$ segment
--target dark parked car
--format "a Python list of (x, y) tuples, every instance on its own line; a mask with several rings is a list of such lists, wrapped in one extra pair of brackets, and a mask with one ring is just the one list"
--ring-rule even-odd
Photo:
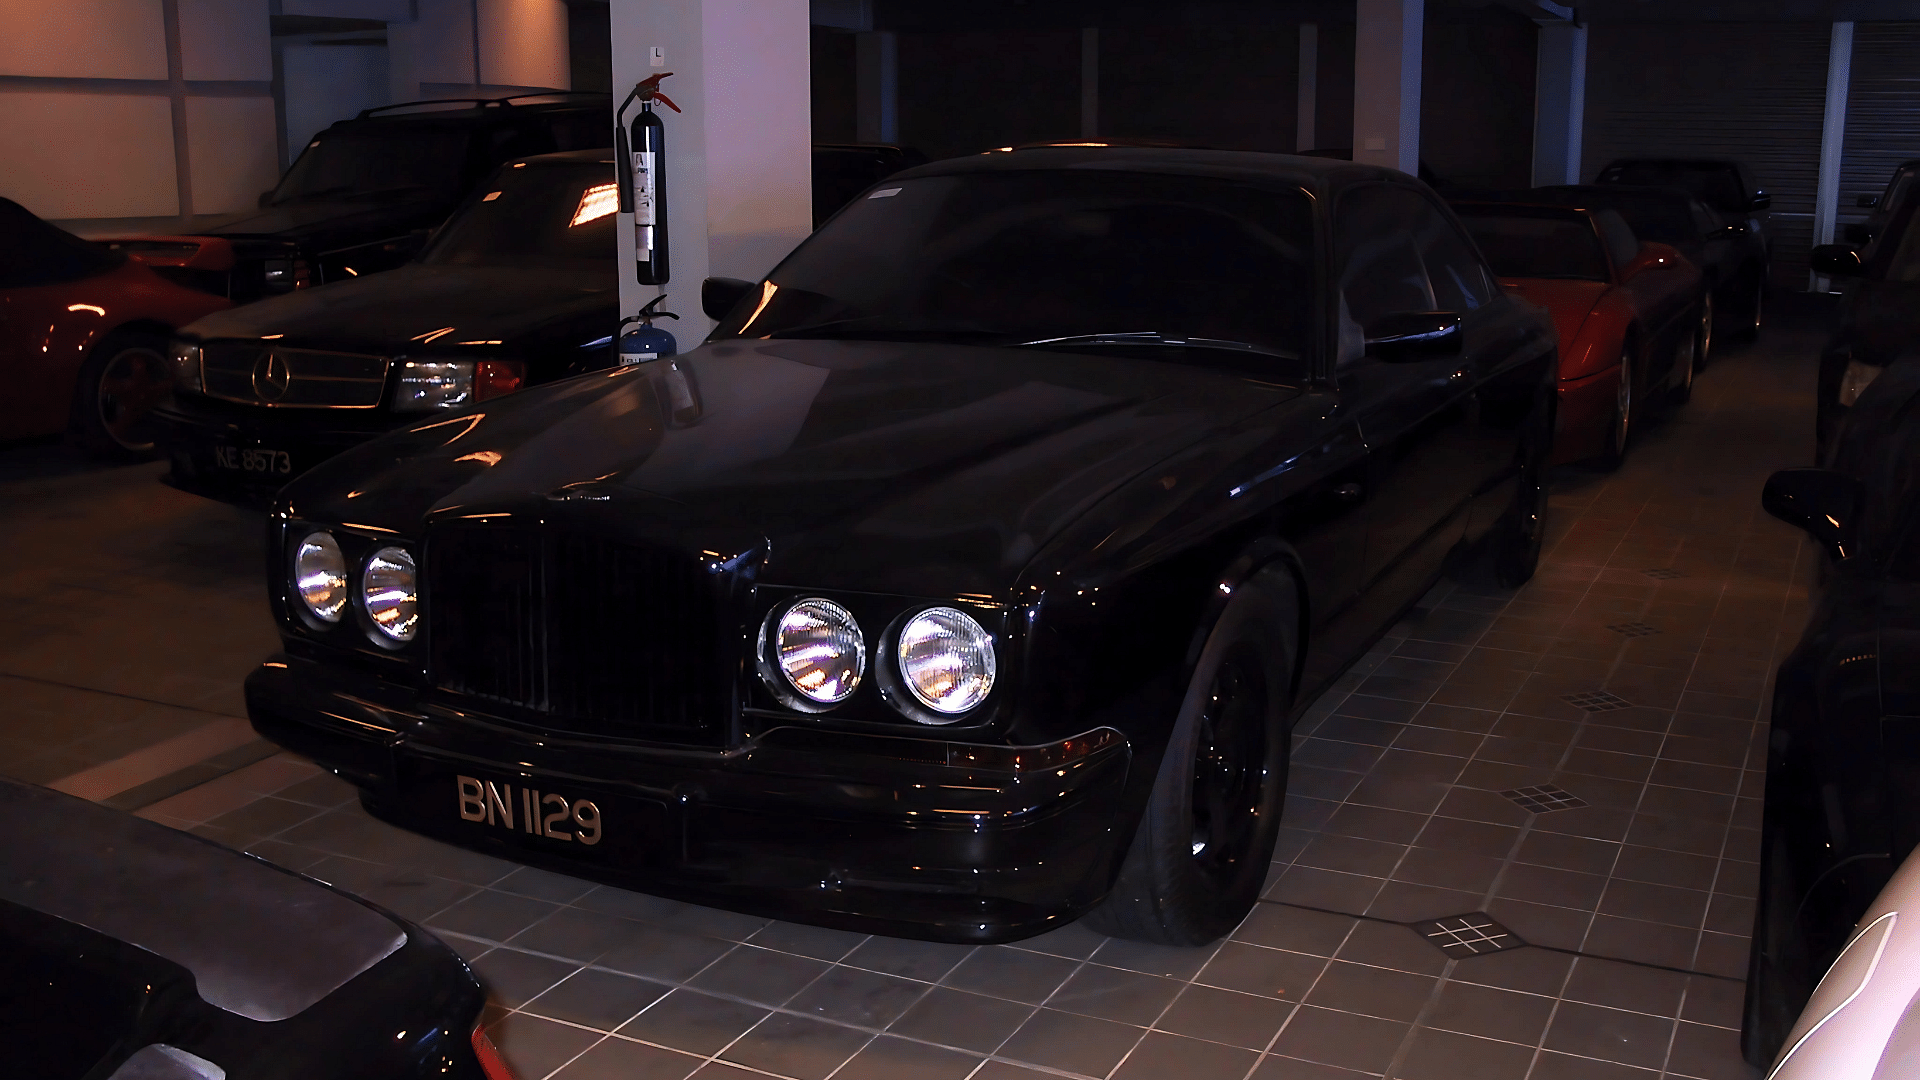
[(1900, 204), (1890, 208), (1886, 230), (1862, 251), (1838, 244), (1815, 247), (1811, 261), (1815, 271), (1833, 276), (1843, 285), (1836, 325), (1820, 355), (1817, 383), (1816, 432), (1821, 461), (1825, 461), (1841, 422), (1859, 397), (1893, 359), (1920, 341), (1920, 185), (1909, 187)]
[[(1741, 223), (1729, 224), (1702, 201), (1679, 188), (1643, 188), (1620, 185), (1569, 185), (1535, 188), (1527, 197), (1567, 205), (1609, 208), (1619, 212), (1640, 240), (1664, 243), (1676, 249), (1701, 271), (1707, 287), (1712, 329), (1744, 335), (1756, 334), (1763, 320), (1767, 288), (1768, 258), (1763, 239)], [(1710, 342), (1704, 342), (1699, 358), (1703, 364), (1710, 358)]]
[(1742, 225), (1760, 239), (1770, 259), (1771, 243), (1767, 233), (1768, 212), (1772, 196), (1757, 186), (1750, 170), (1742, 163), (1728, 159), (1654, 158), (1616, 159), (1599, 171), (1595, 184), (1646, 187), (1677, 187), (1690, 193), (1715, 210), (1728, 225)]
[(816, 228), (834, 213), (873, 184), (897, 172), (926, 163), (927, 156), (915, 148), (884, 144), (815, 144), (812, 149), (812, 192), (814, 224)]
[(1822, 974), (1847, 942), (1859, 920), (1920, 839), (1920, 357), (1894, 363), (1866, 389), (1840, 431), (1829, 468), (1779, 472), (1769, 481), (1763, 503), (1771, 513), (1806, 530), (1834, 563), (1802, 639), (1777, 672), (1765, 789), (1761, 880), (1747, 992), (1744, 1049), (1749, 1061), (1762, 1065), (1773, 1058)]
[(177, 383), (173, 399), (154, 410), (157, 441), (172, 463), (168, 482), (187, 490), (242, 503), (261, 503), (286, 481), (335, 453), (432, 413), (445, 413), (531, 385), (612, 365), (618, 314), (613, 166), (605, 150), (540, 156), (503, 166), (445, 226), (415, 262), (380, 277), (340, 282), (220, 313), (183, 328), (172, 349)]
[[(608, 95), (541, 93), (502, 98), (415, 102), (365, 110), (314, 135), (273, 190), (260, 195), (259, 208), (224, 220), (201, 232), (230, 242), (234, 255), (230, 266), (173, 270), (175, 278), (241, 303), (389, 269), (405, 263), (471, 190), (504, 161), (546, 153), (611, 147), (611, 105)], [(111, 242), (130, 250), (171, 250), (179, 238), (128, 236)]]
[(1865, 222), (1851, 223), (1844, 226), (1843, 237), (1848, 244), (1864, 247), (1883, 231), (1893, 208), (1899, 204), (1920, 175), (1920, 158), (1898, 165), (1885, 188), (1880, 194), (1860, 196), (1856, 204), (1871, 211)]
[(246, 699), (256, 730), (360, 784), (371, 811), (403, 826), (508, 857), (672, 896), (848, 928), (952, 941), (1003, 941), (1047, 930), (1094, 908), (1103, 930), (1163, 942), (1204, 943), (1237, 925), (1265, 880), (1283, 798), (1291, 720), (1457, 557), (1511, 583), (1529, 577), (1539, 550), (1554, 398), (1553, 332), (1543, 311), (1504, 294), (1455, 220), (1423, 185), (1394, 171), (1286, 155), (1063, 147), (953, 158), (903, 173), (844, 210), (758, 283), (710, 281), (706, 300), (720, 327), (692, 353), (555, 384), (389, 435), (327, 463), (283, 490), (270, 515), (270, 593), (285, 649), (249, 676)]
[(498, 1052), (478, 1025), (484, 993), (463, 961), (436, 937), (356, 898), (206, 840), (47, 789), (0, 778), (0, 824), (9, 836), (0, 858), (0, 1074), (37, 1080), (217, 1080), (268, 1076), (288, 1080), (513, 1080)]

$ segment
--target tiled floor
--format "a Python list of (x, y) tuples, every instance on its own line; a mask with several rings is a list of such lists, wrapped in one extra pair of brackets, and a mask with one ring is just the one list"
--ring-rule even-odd
[[(1538, 578), (1513, 595), (1439, 587), (1312, 711), (1299, 728), (1287, 815), (1265, 900), (1228, 941), (1194, 951), (1145, 947), (1071, 927), (1017, 945), (975, 948), (866, 937), (687, 906), (519, 867), (400, 832), (366, 817), (344, 784), (289, 756), (263, 761), (141, 811), (345, 886), (435, 929), (470, 959), (492, 992), (494, 1033), (525, 1079), (789, 1077), (799, 1080), (1000, 1080), (1036, 1076), (1282, 1080), (1389, 1076), (1420, 1080), (1603, 1080), (1753, 1077), (1735, 1051), (1746, 929), (1751, 913), (1764, 706), (1773, 660), (1790, 645), (1804, 616), (1807, 549), (1757, 508), (1764, 475), (1808, 457), (1814, 333), (1772, 331), (1762, 345), (1732, 350), (1700, 379), (1693, 404), (1646, 436), (1618, 475), (1571, 471), (1555, 485), (1553, 538)], [(0, 672), (127, 694), (142, 690), (124, 663), (102, 675), (26, 634), (0, 641)], [(1526, 944), (1483, 955), (1449, 955), (1412, 925), (1478, 912)], [(240, 612), (219, 647), (188, 667), (215, 674), (258, 632)], [(143, 696), (220, 711), (220, 688), (179, 683)], [(213, 612), (227, 617), (247, 589), (223, 578), (212, 582)], [(172, 595), (150, 582), (129, 593), (153, 609)], [(203, 513), (162, 491), (163, 516)]]

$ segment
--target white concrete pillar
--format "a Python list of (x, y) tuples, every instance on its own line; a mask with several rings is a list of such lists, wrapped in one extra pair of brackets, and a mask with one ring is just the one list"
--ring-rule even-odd
[(1424, 0), (1355, 0), (1356, 21), (1353, 161), (1394, 168), (1412, 175), (1418, 173)]
[(1541, 24), (1537, 41), (1536, 94), (1532, 180), (1534, 186), (1580, 183), (1586, 74), (1587, 28), (1569, 21)]
[(1302, 23), (1299, 28), (1297, 94), (1296, 99), (1296, 150), (1303, 152), (1317, 148), (1316, 137), (1318, 74), (1318, 23)]
[[(683, 343), (697, 343), (714, 325), (700, 311), (700, 284), (707, 275), (759, 280), (812, 230), (809, 6), (806, 0), (631, 0), (611, 6), (613, 84), (616, 105), (638, 81), (663, 71), (673, 72), (662, 88), (684, 111), (658, 110), (664, 122), (666, 220), (669, 231), (671, 279), (665, 287), (640, 286), (634, 281), (632, 217), (623, 215), (619, 236), (622, 310), (629, 315), (663, 290), (671, 297), (666, 306), (683, 317), (670, 328)], [(659, 49), (660, 68), (649, 66), (653, 49)]]
[[(1814, 245), (1824, 245), (1833, 243), (1838, 207), (1841, 163), (1843, 154), (1854, 30), (1853, 22), (1834, 22), (1832, 26), (1820, 157), (1818, 171), (1814, 217)], [(1824, 276), (1810, 273), (1809, 287), (1811, 291), (1824, 292), (1830, 288)]]
[(898, 102), (897, 37), (892, 31), (864, 31), (856, 34), (856, 140), (865, 143), (894, 143), (898, 141), (897, 107)]

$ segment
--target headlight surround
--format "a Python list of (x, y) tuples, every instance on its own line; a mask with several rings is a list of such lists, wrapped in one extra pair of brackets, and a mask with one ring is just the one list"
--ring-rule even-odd
[(310, 617), (322, 624), (337, 624), (346, 608), (348, 599), (346, 562), (334, 537), (324, 530), (315, 530), (302, 539), (294, 553), (291, 577), (295, 596)]
[(950, 722), (979, 705), (990, 694), (998, 671), (992, 636), (971, 616), (953, 607), (933, 607), (920, 611), (903, 622), (893, 647), (902, 685), (918, 703), (937, 714), (932, 718), (914, 717), (936, 723)]
[(202, 392), (204, 386), (202, 370), (202, 358), (201, 347), (198, 343), (175, 339), (169, 346), (169, 358), (176, 387), (191, 392)]
[(761, 630), (760, 673), (771, 689), (790, 705), (811, 711), (829, 708), (849, 698), (864, 679), (866, 667), (866, 643), (856, 618), (840, 604), (818, 597), (803, 599), (771, 613)]
[(419, 622), (415, 561), (404, 548), (389, 546), (381, 548), (368, 557), (362, 576), (362, 607), (377, 634), (392, 643), (406, 643), (415, 637)]

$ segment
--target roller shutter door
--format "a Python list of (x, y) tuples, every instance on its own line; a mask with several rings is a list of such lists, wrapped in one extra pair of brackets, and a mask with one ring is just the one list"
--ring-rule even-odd
[(1589, 181), (1612, 159), (1634, 156), (1735, 158), (1749, 167), (1757, 184), (1773, 196), (1769, 232), (1773, 247), (1773, 283), (1778, 288), (1804, 290), (1807, 285), (1831, 27), (1829, 23), (1658, 23), (1595, 23), (1589, 33), (1588, 76), (1582, 168)]
[(1846, 222), (1863, 221), (1868, 212), (1855, 206), (1858, 195), (1880, 195), (1898, 163), (1920, 158), (1920, 23), (1918, 22), (1856, 24), (1840, 189), (1839, 221)]

